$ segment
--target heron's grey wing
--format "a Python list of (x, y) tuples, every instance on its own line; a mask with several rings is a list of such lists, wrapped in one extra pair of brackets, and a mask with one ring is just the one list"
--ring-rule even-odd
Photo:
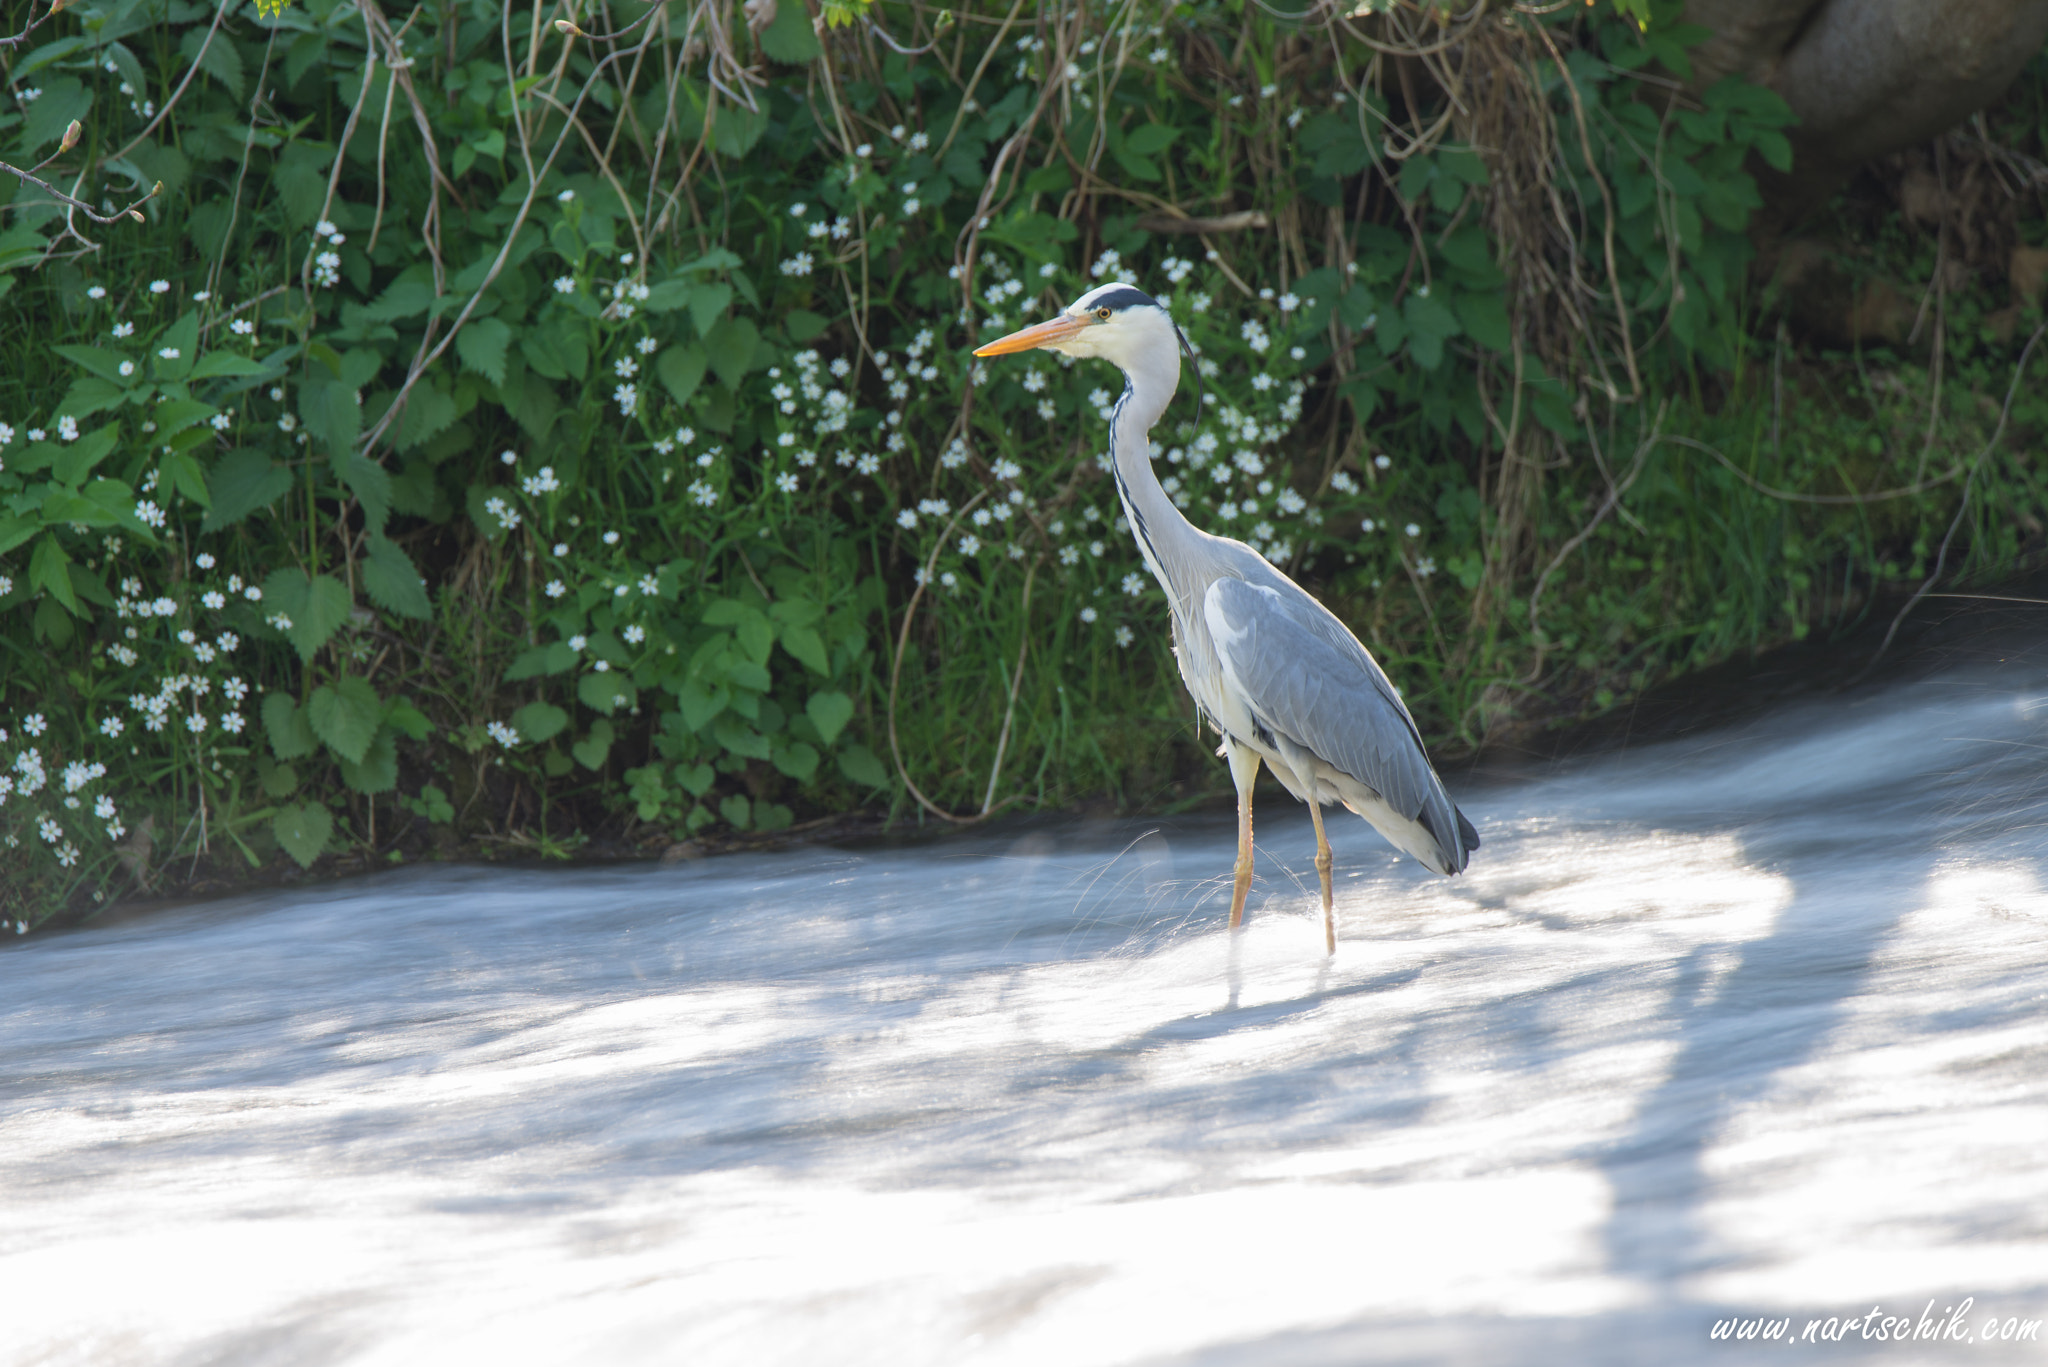
[(1477, 834), (1452, 803), (1429, 762), (1415, 724), (1390, 681), (1362, 645), (1330, 615), (1289, 582), (1292, 591), (1223, 577), (1211, 585), (1204, 599), (1204, 617), (1227, 680), (1247, 702), (1257, 723), (1280, 734), (1375, 791), (1396, 813), (1425, 826), (1445, 852), (1450, 869), (1463, 869), (1469, 851), (1478, 847)]

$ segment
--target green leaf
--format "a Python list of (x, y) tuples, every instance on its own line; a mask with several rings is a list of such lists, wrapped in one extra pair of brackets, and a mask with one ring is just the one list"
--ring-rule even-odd
[(419, 620), (431, 620), (432, 610), (423, 580), (404, 550), (381, 535), (372, 535), (368, 540), (367, 554), (361, 566), (363, 586), (370, 599), (389, 611)]
[(814, 31), (807, 6), (800, 3), (787, 3), (777, 7), (774, 20), (760, 34), (761, 47), (765, 54), (775, 61), (793, 65), (809, 62), (822, 54), (822, 48)]
[(663, 351), (656, 363), (657, 374), (679, 404), (687, 404), (701, 384), (707, 367), (707, 360), (703, 347), (696, 342), (672, 346)]
[(268, 613), (282, 613), (291, 624), (284, 632), (304, 660), (308, 663), (346, 620), (353, 603), (347, 587), (325, 574), (308, 578), (302, 569), (287, 568), (272, 572), (263, 588), (265, 608)]
[(552, 321), (529, 328), (521, 334), (521, 350), (531, 368), (542, 377), (553, 380), (584, 379), (588, 365), (588, 345), (581, 320), (571, 315), (558, 315)]
[(424, 379), (406, 394), (404, 409), (398, 422), (394, 446), (400, 450), (411, 450), (430, 440), (451, 426), (458, 417), (456, 402), (433, 381)]
[(50, 349), (57, 354), (72, 361), (91, 374), (121, 384), (125, 379), (119, 374), (119, 366), (125, 358), (115, 352), (104, 348), (70, 344), (63, 344)]
[(322, 685), (313, 691), (306, 709), (314, 733), (340, 758), (352, 763), (361, 763), (382, 723), (385, 710), (384, 701), (369, 682), (359, 676), (344, 675), (332, 685)]
[(768, 740), (738, 718), (728, 718), (718, 724), (714, 731), (714, 737), (722, 746), (733, 753), (756, 759), (768, 760), (771, 753)]
[(38, 83), (42, 95), (23, 110), (23, 132), (15, 144), (15, 153), (35, 159), (32, 154), (61, 138), (68, 124), (74, 119), (83, 120), (92, 107), (93, 97), (76, 78), (65, 76)]
[(751, 803), (745, 795), (735, 795), (721, 800), (718, 805), (721, 816), (737, 829), (746, 830), (751, 823)]
[(318, 743), (305, 712), (289, 694), (274, 692), (265, 695), (261, 710), (262, 719), (274, 754), (282, 761), (313, 754)]
[(68, 572), (71, 561), (53, 532), (46, 532), (38, 542), (31, 559), (29, 581), (32, 590), (39, 589), (47, 592), (74, 616), (82, 614)]
[(386, 709), (385, 726), (416, 741), (425, 741), (433, 732), (433, 724), (407, 698), (400, 697), (393, 700)]
[(712, 786), (716, 778), (715, 771), (710, 764), (700, 763), (694, 766), (678, 766), (674, 775), (675, 781), (695, 797), (701, 798)]
[(310, 432), (331, 451), (345, 451), (353, 447), (361, 429), (361, 409), (356, 390), (338, 381), (307, 382), (299, 389), (299, 411)]
[(1126, 147), (1141, 156), (1153, 156), (1167, 149), (1180, 134), (1178, 129), (1151, 121), (1133, 130), (1124, 139)]
[(565, 673), (576, 665), (578, 656), (565, 642), (558, 641), (523, 651), (503, 675), (505, 682), (514, 682), (533, 677)]
[(834, 690), (826, 690), (812, 694), (806, 706), (806, 714), (828, 747), (834, 742), (854, 715), (855, 705), (845, 693)]
[(117, 383), (94, 376), (84, 376), (74, 382), (57, 405), (57, 412), (77, 418), (81, 418), (118, 406), (128, 398), (131, 391), (124, 389)]
[(604, 763), (614, 737), (613, 729), (608, 721), (601, 719), (594, 724), (585, 738), (571, 746), (571, 753), (578, 763), (593, 771), (600, 769)]
[(829, 321), (824, 316), (808, 310), (797, 308), (789, 311), (783, 318), (784, 326), (791, 341), (801, 345), (814, 339), (825, 331)]
[(333, 461), (334, 472), (341, 483), (353, 493), (361, 504), (368, 529), (373, 535), (380, 535), (389, 518), (391, 497), (391, 478), (381, 465), (358, 452), (336, 448)]
[(506, 322), (494, 318), (472, 318), (456, 336), (456, 348), (464, 368), (482, 375), (494, 385), (502, 385), (505, 380), (505, 364), (512, 333)]
[(344, 784), (356, 792), (372, 794), (390, 791), (397, 786), (397, 761), (394, 738), (389, 728), (378, 731), (361, 762), (343, 760), (339, 767)]
[(586, 705), (599, 712), (609, 714), (621, 706), (630, 705), (635, 699), (634, 689), (622, 674), (616, 671), (593, 671), (579, 678), (577, 691), (579, 699)]
[(86, 435), (62, 449), (62, 453), (51, 467), (53, 477), (60, 483), (74, 486), (82, 482), (98, 462), (113, 450), (119, 436), (118, 425), (109, 424)]
[(830, 676), (829, 658), (822, 640), (815, 629), (805, 626), (785, 626), (781, 634), (781, 642), (786, 651), (817, 674)]
[(755, 325), (750, 319), (734, 317), (721, 321), (706, 339), (709, 365), (726, 388), (735, 389), (753, 364), (758, 350), (759, 334)]
[(175, 321), (158, 340), (157, 349), (152, 358), (153, 371), (159, 378), (182, 379), (188, 376), (197, 357), (199, 319), (197, 313), (186, 313)]
[(249, 377), (281, 374), (282, 370), (233, 352), (223, 351), (212, 351), (199, 358), (193, 366), (189, 378), (195, 380), (220, 377)]
[(529, 742), (542, 743), (551, 739), (562, 731), (569, 723), (569, 715), (564, 709), (543, 701), (537, 701), (523, 706), (512, 714), (510, 723)]
[(282, 848), (303, 868), (309, 868), (325, 849), (332, 833), (333, 823), (332, 815), (323, 805), (309, 804), (281, 807), (273, 817), (272, 830)]
[(210, 508), (211, 500), (202, 468), (197, 459), (188, 450), (165, 455), (161, 464), (162, 478), (177, 492), (204, 508)]
[(1453, 301), (1457, 315), (1466, 333), (1481, 345), (1505, 355), (1512, 351), (1512, 336), (1503, 296), (1498, 293), (1460, 293)]
[(732, 286), (721, 282), (700, 282), (693, 287), (690, 299), (690, 310), (693, 323), (699, 336), (709, 338), (723, 317), (733, 297)]
[(777, 749), (774, 753), (771, 761), (779, 771), (799, 782), (808, 782), (819, 767), (820, 757), (815, 748), (803, 742), (796, 742), (785, 748)]
[(842, 748), (837, 758), (840, 771), (849, 781), (869, 787), (886, 787), (889, 782), (889, 775), (882, 763), (868, 747), (855, 743)]
[(227, 453), (216, 465), (208, 482), (214, 503), (201, 525), (201, 533), (210, 533), (235, 524), (256, 510), (269, 506), (291, 488), (292, 476), (288, 470), (271, 462), (266, 456), (254, 450), (242, 449)]

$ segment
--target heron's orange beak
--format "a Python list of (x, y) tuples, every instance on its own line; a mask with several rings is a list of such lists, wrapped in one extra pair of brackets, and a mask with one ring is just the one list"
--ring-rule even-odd
[(1002, 355), (1048, 346), (1071, 339), (1094, 322), (1091, 317), (1076, 317), (1063, 312), (1051, 319), (1016, 332), (980, 347), (972, 353), (978, 357)]

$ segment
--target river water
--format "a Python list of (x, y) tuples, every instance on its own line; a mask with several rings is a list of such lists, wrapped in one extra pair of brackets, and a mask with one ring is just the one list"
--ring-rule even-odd
[(2048, 678), (2039, 653), (1819, 698), (1696, 734), (1452, 783), (1486, 842), (1463, 878), (1435, 879), (1347, 816), (1336, 823), (1340, 950), (1323, 956), (1306, 812), (1268, 797), (1248, 930), (1225, 931), (1233, 832), (1228, 818), (1030, 825), (908, 846), (805, 850), (660, 867), (513, 872), (445, 867), (197, 906), (11, 942), (0, 952), (0, 1364), (1675, 1364), (1729, 1360), (2041, 1363), (2048, 1346), (1981, 1340), (2048, 1317)]

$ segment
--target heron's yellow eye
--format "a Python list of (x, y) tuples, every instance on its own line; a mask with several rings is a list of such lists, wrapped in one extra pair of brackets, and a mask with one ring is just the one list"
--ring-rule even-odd
[(1108, 307), (1104, 306), (1097, 309), (1096, 312), (1098, 319), (1102, 321), (1108, 321), (1112, 315), (1112, 310)]

